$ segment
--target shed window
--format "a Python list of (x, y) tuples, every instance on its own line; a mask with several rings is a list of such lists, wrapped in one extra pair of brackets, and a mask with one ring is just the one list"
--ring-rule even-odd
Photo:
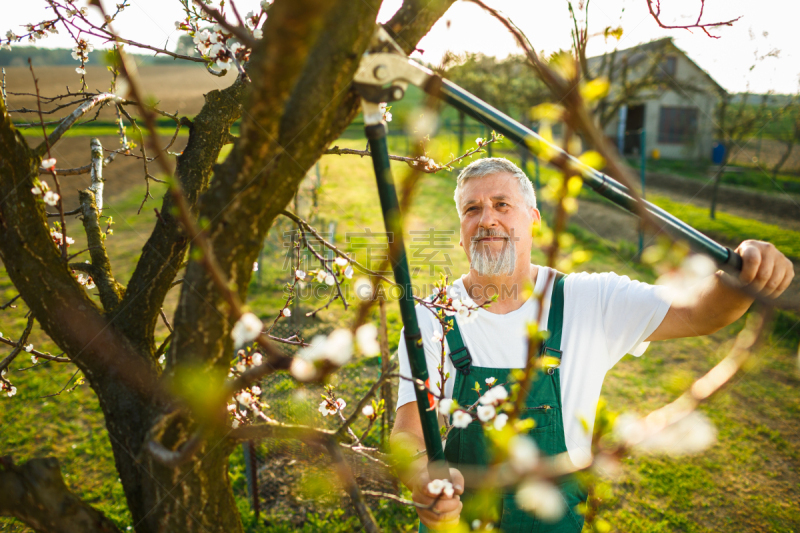
[(675, 77), (676, 72), (677, 60), (676, 56), (666, 56), (662, 61), (660, 65), (660, 70), (659, 75), (662, 77), (667, 76), (671, 77)]
[(694, 107), (660, 107), (659, 131), (658, 138), (659, 143), (684, 143), (691, 140), (697, 131), (697, 122), (698, 110)]

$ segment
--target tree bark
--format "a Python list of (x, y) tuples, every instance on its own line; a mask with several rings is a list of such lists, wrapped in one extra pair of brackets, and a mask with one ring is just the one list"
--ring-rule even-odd
[(120, 531), (109, 519), (69, 491), (63, 479), (57, 459), (53, 458), (33, 459), (22, 465), (14, 465), (9, 457), (0, 458), (0, 515), (12, 516), (24, 522), (38, 531), (49, 533), (111, 533)]

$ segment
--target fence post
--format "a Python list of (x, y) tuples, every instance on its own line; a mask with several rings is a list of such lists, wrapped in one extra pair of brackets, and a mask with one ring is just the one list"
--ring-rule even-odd
[(464, 153), (464, 147), (463, 149), (464, 144), (465, 130), (465, 114), (460, 111), (458, 116), (459, 120), (458, 131), (458, 154), (460, 155)]
[(255, 451), (255, 445), (253, 441), (247, 441), (242, 444), (243, 448), (245, 467), (245, 471), (248, 491), (251, 497), (251, 506), (254, 512), (256, 520), (259, 520), (260, 510), (258, 490), (257, 467), (257, 457)]
[[(640, 169), (641, 191), (641, 197), (644, 201), (645, 197), (646, 173), (646, 132), (643, 127), (640, 132)], [(643, 225), (640, 221), (639, 227), (638, 244), (638, 260), (641, 260), (643, 251), (644, 237)]]

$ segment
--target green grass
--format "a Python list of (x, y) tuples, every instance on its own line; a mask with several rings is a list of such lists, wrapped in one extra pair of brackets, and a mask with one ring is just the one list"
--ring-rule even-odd
[(800, 232), (792, 231), (773, 225), (717, 211), (715, 219), (711, 219), (707, 209), (674, 201), (665, 196), (659, 195), (649, 195), (648, 200), (676, 216), (702, 232), (721, 238), (729, 242), (739, 242), (746, 239), (756, 239), (770, 242), (786, 255), (796, 258), (800, 258)]
[[(760, 191), (778, 194), (786, 192), (793, 193), (800, 193), (800, 176), (793, 174), (779, 173), (773, 181), (771, 171), (758, 168), (730, 165), (736, 171), (724, 173), (721, 178), (721, 184), (745, 187)], [(691, 160), (647, 159), (645, 168), (650, 172), (659, 172), (678, 175), (683, 177), (706, 181), (710, 180), (709, 162), (700, 162)], [(628, 164), (638, 172), (641, 164), (640, 159), (628, 158)]]
[[(686, 458), (636, 456), (623, 460), (619, 477), (610, 479), (614, 494), (606, 500), (599, 514), (621, 532), (797, 531), (800, 527), (800, 463), (796, 443), (800, 441), (800, 381), (796, 364), (799, 317), (783, 313), (774, 333), (742, 375), (722, 394), (703, 408), (719, 428), (719, 443), (704, 455)], [(50, 454), (60, 459), (68, 486), (110, 516), (123, 530), (131, 525), (97, 400), (86, 386), (48, 399), (41, 396), (59, 391), (75, 370), (66, 365), (46, 364), (26, 371), (29, 361), (17, 359), (8, 375), (20, 390), (14, 399), (0, 398), (0, 455), (12, 454), (17, 462)], [(654, 343), (642, 358), (625, 357), (607, 376), (603, 394), (613, 410), (645, 413), (675, 398), (691, 379), (699, 376), (719, 360), (742, 325), (741, 321), (712, 336)], [(324, 222), (336, 220), (335, 241), (348, 250), (347, 237), (355, 232), (382, 232), (383, 225), (370, 160), (349, 156), (325, 156), (321, 162), (322, 187), (319, 203)], [(458, 245), (458, 220), (452, 203), (453, 175), (425, 175), (408, 216), (408, 229), (450, 231), (449, 265), (420, 269), (413, 279), (421, 286), (434, 280), (446, 266), (455, 277), (466, 271), (467, 259)], [(155, 219), (148, 208), (135, 216), (143, 191), (137, 188), (107, 202), (106, 213), (115, 216), (115, 232), (107, 243), (118, 280), (126, 283)], [(357, 531), (358, 523), (348, 509), (318, 505), (301, 527), (282, 514), (270, 515), (270, 525), (256, 524), (247, 501), (241, 451), (231, 456), (231, 476), (237, 503), (249, 532), (328, 531)], [(290, 275), (281, 265), (285, 253), (283, 232), (292, 227), (283, 219), (270, 232), (259, 274), (252, 281), (248, 305), (265, 320), (273, 320), (283, 301), (282, 285)], [(653, 283), (656, 273), (629, 261), (636, 251), (631, 244), (600, 241), (573, 227), (577, 245), (592, 252), (592, 260), (581, 268), (591, 271), (611, 270)], [(783, 240), (777, 228), (742, 219), (721, 217), (711, 229), (704, 210), (663, 203), (658, 204), (706, 231), (745, 232), (795, 250), (800, 242), (793, 234)], [(412, 531), (416, 523), (413, 511), (384, 501), (375, 512), (386, 531)], [(348, 323), (353, 315), (334, 305), (303, 325), (305, 331), (325, 330)], [(0, 313), (0, 330), (7, 336), (17, 336), (24, 325), (24, 309), (13, 309)], [(431, 142), (430, 155), (440, 162), (456, 151), (456, 137), (442, 135)], [(346, 381), (342, 377), (340, 389), (350, 404), (369, 383), (364, 377)], [(401, 325), (395, 304), (388, 307), (390, 345), (396, 348)], [(17, 295), (4, 272), (0, 276), (0, 304)], [(30, 338), (37, 348), (56, 351), (37, 326)], [(7, 519), (0, 519), (0, 531), (24, 531), (22, 527)], [(85, 241), (78, 236), (79, 223), (70, 219), (76, 249), (82, 249)], [(300, 302), (301, 314), (324, 302), (324, 297)], [(375, 359), (353, 363), (367, 375), (374, 371)], [(179, 288), (171, 292), (164, 308), (170, 316), (175, 307)], [(400, 184), (407, 173), (407, 165), (394, 163), (394, 176)], [(392, 153), (401, 153), (405, 148), (403, 139), (392, 139)], [(340, 146), (363, 148), (363, 140), (341, 140)], [(356, 238), (349, 248), (361, 262), (366, 260), (366, 250), (353, 248)], [(274, 412), (288, 412), (289, 406), (275, 402)], [(280, 385), (281, 393), (291, 394), (294, 385)], [(159, 199), (164, 186), (155, 185), (152, 193)], [(537, 249), (531, 260), (541, 263), (544, 257)], [(166, 330), (160, 324), (156, 337), (163, 340)], [(406, 235), (408, 247), (414, 236)]]

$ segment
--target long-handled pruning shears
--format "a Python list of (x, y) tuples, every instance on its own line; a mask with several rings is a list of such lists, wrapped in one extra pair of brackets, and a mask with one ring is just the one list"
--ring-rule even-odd
[[(580, 169), (584, 185), (633, 214), (637, 214), (637, 202), (626, 187), (617, 181), (580, 161), (518, 122), (449, 81), (440, 77), (415, 61), (408, 58), (382, 27), (378, 26), (369, 52), (365, 54), (354, 78), (355, 87), (361, 95), (366, 134), (369, 141), (387, 231), (392, 233), (394, 238), (389, 254), (396, 281), (404, 290), (400, 302), (401, 315), (405, 329), (405, 339), (413, 378), (419, 382), (428, 383), (428, 373), (415, 311), (409, 271), (402, 235), (402, 227), (397, 196), (390, 171), (385, 122), (379, 104), (400, 100), (411, 83), (432, 96), (440, 99), (526, 148), (535, 155), (531, 147), (545, 145)], [(657, 206), (642, 200), (643, 205), (650, 215), (675, 237), (686, 240), (695, 251), (708, 255), (719, 265), (735, 271), (741, 271), (742, 258), (732, 250), (718, 243)], [(447, 473), (436, 414), (430, 407), (427, 391), (416, 386), (417, 401), (431, 472), (431, 478), (447, 478)]]

